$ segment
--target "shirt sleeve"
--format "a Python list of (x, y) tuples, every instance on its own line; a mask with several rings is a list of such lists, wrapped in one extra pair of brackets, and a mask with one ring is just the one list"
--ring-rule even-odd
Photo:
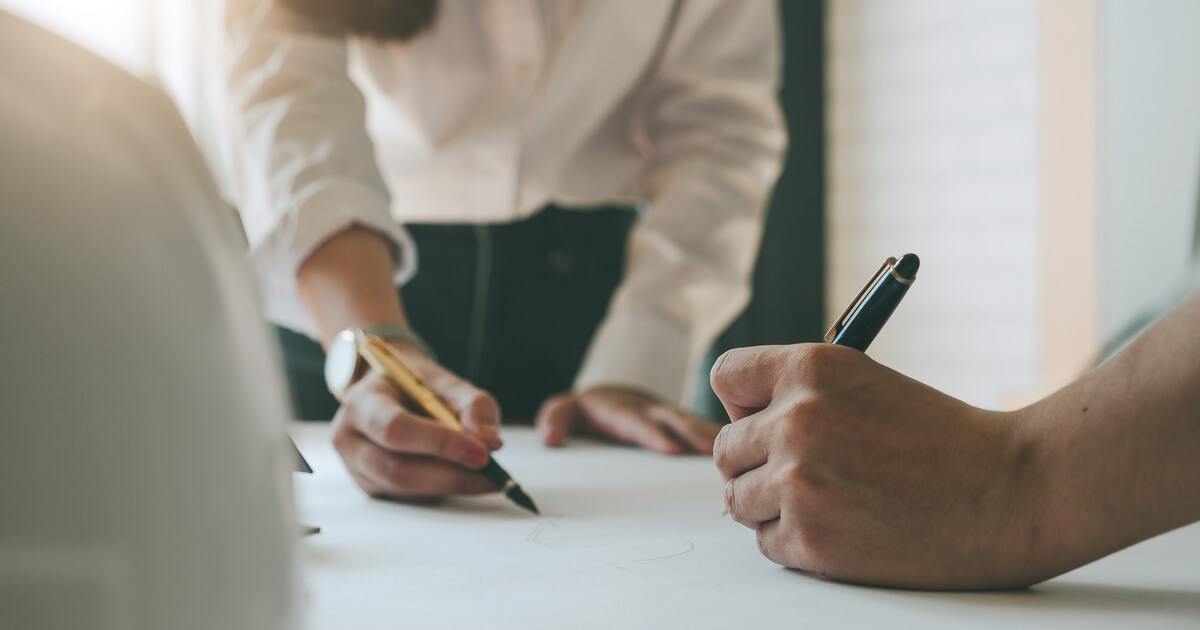
[(376, 163), (374, 148), (366, 130), (364, 98), (349, 76), (346, 37), (321, 31), (319, 27), (270, 0), (227, 0), (224, 16), (225, 47), (223, 120), (231, 139), (232, 180), (250, 248), (250, 256), (262, 286), (267, 319), (314, 337), (317, 327), (297, 297), (296, 272), (303, 261), (327, 239), (355, 225), (383, 234), (393, 245), (396, 283), (404, 282), (415, 272), (416, 250), (408, 234), (389, 216), (390, 198)]
[(580, 390), (599, 385), (631, 386), (673, 403), (691, 403), (695, 371), (711, 343), (748, 303), (767, 199), (779, 173), (786, 146), (786, 133), (777, 97), (781, 60), (776, 3), (757, 0), (683, 0), (659, 65), (643, 90), (647, 131), (652, 149), (645, 181), (651, 205), (630, 234), (626, 274), (613, 299), (609, 313), (594, 338), (575, 386)]

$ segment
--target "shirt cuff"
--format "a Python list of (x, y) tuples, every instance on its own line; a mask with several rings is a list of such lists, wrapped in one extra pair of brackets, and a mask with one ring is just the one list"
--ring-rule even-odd
[(699, 360), (690, 342), (687, 327), (655, 312), (612, 311), (595, 335), (575, 383), (575, 390), (580, 391), (599, 386), (613, 386), (626, 387), (650, 394), (667, 403), (685, 405), (691, 402), (692, 388), (691, 368)]
[(320, 338), (317, 326), (298, 297), (296, 274), (301, 264), (318, 248), (332, 237), (352, 227), (361, 227), (378, 233), (390, 242), (395, 263), (394, 282), (399, 287), (416, 273), (416, 247), (409, 234), (390, 217), (387, 197), (357, 183), (346, 182), (325, 185), (299, 202), (293, 210), (282, 215), (271, 229), (250, 235), (250, 260), (258, 275), (263, 294), (265, 316), (271, 322), (314, 338)]

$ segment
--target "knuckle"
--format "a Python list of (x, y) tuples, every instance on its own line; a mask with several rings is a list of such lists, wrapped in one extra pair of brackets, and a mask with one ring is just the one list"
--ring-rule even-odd
[(346, 422), (341, 422), (335, 417), (331, 442), (336, 452), (344, 456), (348, 451), (352, 445), (354, 432)]
[(402, 459), (395, 457), (388, 457), (383, 467), (382, 473), (384, 477), (393, 491), (403, 492), (409, 489), (411, 480), (410, 477), (408, 467)]
[(853, 368), (854, 363), (862, 358), (863, 354), (848, 348), (831, 344), (801, 344), (797, 349), (794, 359), (797, 370), (805, 381), (813, 387), (821, 388), (840, 382), (845, 379)]
[(454, 435), (447, 432), (442, 432), (432, 439), (432, 443), (433, 451), (436, 456), (442, 459), (454, 459), (455, 453), (461, 450), (457, 446), (457, 442)]
[(784, 566), (800, 569), (822, 575), (828, 575), (830, 567), (835, 566), (836, 541), (831, 530), (802, 517), (787, 524), (778, 523), (764, 535), (765, 528), (759, 527), (757, 539), (760, 552), (772, 561)]
[(828, 344), (797, 344), (790, 347), (785, 359), (789, 367), (793, 372), (802, 377), (809, 377), (815, 372), (819, 372), (823, 359), (823, 351)]
[(494, 419), (500, 417), (499, 405), (497, 401), (490, 395), (476, 389), (467, 401), (466, 413), (477, 420)]
[(829, 568), (836, 563), (833, 537), (829, 531), (821, 527), (809, 525), (800, 526), (794, 538), (794, 548), (790, 555), (794, 558), (795, 566), (799, 566), (807, 570), (823, 574), (829, 573)]
[(732, 425), (726, 425), (715, 435), (713, 446), (713, 458), (718, 471), (725, 479), (729, 479), (735, 471), (729, 450), (734, 446), (733, 441), (734, 441)]
[(355, 469), (351, 469), (350, 473), (356, 484), (365, 494), (372, 498), (381, 498), (385, 495), (380, 487)]
[(775, 436), (778, 441), (786, 445), (790, 450), (803, 449), (812, 438), (819, 423), (812, 420), (814, 413), (813, 402), (802, 399), (789, 402), (785, 407), (784, 414), (780, 421), (776, 423)]
[(542, 424), (555, 422), (562, 416), (565, 409), (570, 400), (569, 394), (559, 394), (547, 400), (543, 405), (538, 415), (537, 421)]
[(778, 487), (785, 489), (785, 492), (790, 491), (795, 485), (803, 480), (805, 474), (799, 462), (792, 461), (779, 466), (776, 472), (776, 477), (773, 483)]
[(812, 506), (820, 493), (827, 485), (825, 480), (811, 463), (804, 460), (798, 460), (786, 463), (780, 467), (774, 480), (776, 487), (782, 488), (787, 501), (794, 506)]
[(757, 546), (761, 554), (771, 560), (775, 560), (766, 542), (765, 536), (762, 528), (759, 528), (756, 532), (756, 540)]
[(726, 477), (726, 471), (728, 464), (728, 458), (726, 450), (726, 442), (728, 439), (728, 432), (724, 426), (717, 434), (714, 439), (713, 448), (713, 453), (714, 463), (721, 474)]
[(348, 425), (353, 425), (357, 423), (358, 409), (356, 405), (350, 401), (346, 401), (341, 404), (336, 411), (332, 420), (333, 429), (337, 431)]
[(790, 346), (786, 359), (792, 371), (804, 379), (818, 378), (822, 373), (828, 369), (831, 361), (831, 349), (837, 347), (830, 344), (803, 343)]
[(572, 403), (576, 399), (578, 395), (570, 392), (555, 395), (547, 401), (546, 406), (552, 409), (557, 409)]
[(469, 475), (462, 480), (458, 485), (457, 493), (466, 494), (481, 494), (493, 492), (497, 490), (497, 486), (487, 479), (480, 475)]
[(396, 446), (405, 444), (411, 437), (411, 432), (407, 424), (405, 416), (403, 412), (397, 412), (387, 419), (383, 427), (381, 436), (386, 445), (391, 446)]
[(345, 459), (349, 453), (349, 447), (350, 445), (349, 436), (342, 432), (335, 432), (332, 439), (332, 445), (335, 451)]

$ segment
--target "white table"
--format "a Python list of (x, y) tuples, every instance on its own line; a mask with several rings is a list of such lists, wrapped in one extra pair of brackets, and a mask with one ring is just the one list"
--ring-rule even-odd
[(303, 571), (312, 629), (452, 628), (456, 629), (880, 627), (929, 629), (939, 627), (1200, 628), (1200, 526), (1185, 528), (1144, 543), (1024, 592), (955, 594), (910, 592), (831, 583), (779, 567), (759, 555), (752, 532), (722, 516), (722, 484), (709, 458), (670, 458), (638, 450), (580, 441), (565, 449), (543, 449), (528, 428), (505, 429), (506, 446), (496, 456), (543, 509), (543, 517), (528, 515), (498, 497), (453, 500), (436, 507), (420, 507), (369, 499), (358, 490), (329, 444), (327, 425), (295, 425), (292, 433), (316, 474), (295, 476), (300, 521), (322, 526), (322, 533), (302, 540)]

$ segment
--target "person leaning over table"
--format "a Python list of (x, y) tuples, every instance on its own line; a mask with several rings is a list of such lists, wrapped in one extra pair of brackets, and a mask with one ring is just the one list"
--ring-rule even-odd
[[(228, 63), (226, 109), (237, 192), (254, 262), (264, 281), (268, 316), (281, 330), (294, 400), (302, 418), (330, 417), (336, 408), (334, 443), (356, 481), (367, 493), (415, 500), (496, 490), (473, 472), (500, 443), (498, 398), (509, 417), (535, 418), (547, 445), (562, 445), (570, 432), (597, 434), (669, 453), (710, 452), (718, 428), (683, 411), (693, 370), (714, 338), (746, 304), (765, 203), (781, 165), (786, 136), (777, 100), (779, 57), (776, 5), (762, 0), (435, 2), (424, 1), (228, 0), (225, 10)], [(412, 411), (377, 374), (369, 373), (336, 400), (323, 401), (322, 352), (307, 336), (325, 343), (353, 325), (380, 331), (404, 353), (465, 423), (467, 435), (448, 430)]]
[(1043, 581), (1150, 537), (1200, 520), (1200, 298), (1195, 298), (1165, 316), (1115, 356), (1049, 397), (1015, 412), (995, 412), (975, 408), (883, 366), (858, 351), (843, 346), (808, 344), (730, 350), (715, 363), (710, 382), (735, 422), (723, 428), (715, 446), (715, 462), (726, 481), (725, 500), (733, 519), (756, 530), (760, 551), (775, 562), (844, 581), (924, 589), (975, 589), (1020, 587)]

